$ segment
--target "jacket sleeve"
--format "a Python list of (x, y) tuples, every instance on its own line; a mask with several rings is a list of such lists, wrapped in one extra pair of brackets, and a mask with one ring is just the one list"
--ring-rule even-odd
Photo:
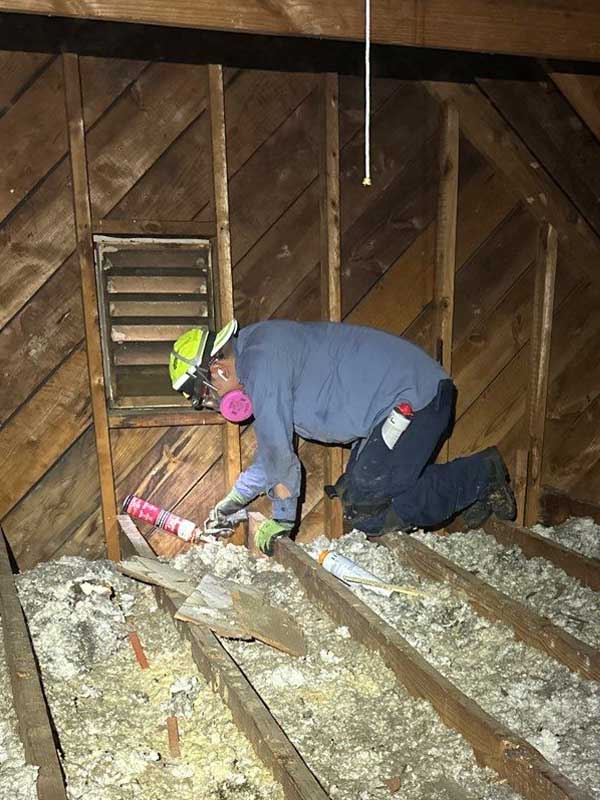
[[(258, 332), (247, 345), (251, 372), (248, 386), (254, 409), (254, 427), (257, 443), (257, 455), (251, 469), (261, 470), (264, 477), (264, 491), (271, 498), (273, 505), (273, 518), (291, 521), (295, 519), (301, 481), (300, 463), (293, 449), (293, 365), (281, 342), (268, 341)], [(290, 493), (290, 497), (282, 499), (275, 497), (274, 489), (277, 484), (283, 484)]]
[(255, 460), (248, 468), (241, 473), (235, 483), (234, 487), (237, 492), (249, 501), (254, 500), (258, 495), (266, 493), (267, 489), (266, 482), (266, 477), (262, 465)]

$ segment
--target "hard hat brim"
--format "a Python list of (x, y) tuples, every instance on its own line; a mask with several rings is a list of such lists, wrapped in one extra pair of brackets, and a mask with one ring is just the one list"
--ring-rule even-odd
[(238, 323), (236, 319), (232, 319), (229, 323), (219, 330), (215, 338), (211, 352), (211, 357), (215, 355), (222, 350), (225, 346), (236, 333), (238, 329)]

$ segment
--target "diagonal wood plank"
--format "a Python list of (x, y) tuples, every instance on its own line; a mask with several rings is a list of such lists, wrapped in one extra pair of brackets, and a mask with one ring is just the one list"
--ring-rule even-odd
[[(154, 64), (142, 73), (138, 80), (111, 106), (110, 110), (91, 131), (87, 143), (94, 216), (102, 216), (109, 211), (188, 124), (202, 112), (206, 104), (203, 78), (205, 71), (200, 67), (172, 64)], [(16, 210), (5, 225), (0, 235), (0, 256), (9, 266), (0, 273), (0, 291), (4, 300), (0, 317), (0, 325), (4, 325), (27, 301), (76, 249), (69, 186), (69, 165), (65, 159), (29, 197), (28, 202)]]
[(596, 234), (600, 234), (600, 211), (597, 200), (600, 189), (600, 176), (597, 165), (600, 155), (600, 144), (554, 85), (541, 70), (532, 70), (528, 80), (517, 80), (478, 78), (477, 84), (551, 177), (591, 226)]
[(91, 404), (89, 398), (86, 355), (84, 347), (79, 347), (38, 391), (27, 405), (26, 413), (15, 415), (0, 431), (0, 518), (4, 517), (16, 503), (44, 474), (91, 422)]
[[(63, 83), (61, 61), (57, 59), (51, 62), (19, 100), (0, 120), (0, 139), (8, 144), (3, 155), (5, 160), (3, 169), (0, 173), (0, 220), (4, 219), (26, 196), (47, 173), (66, 156), (68, 147), (66, 132), (66, 122), (63, 98)], [(88, 59), (82, 59), (82, 78), (85, 98), (84, 113), (87, 128), (91, 127), (131, 82), (136, 79), (145, 66), (144, 62), (115, 59)], [(29, 132), (24, 137), (23, 131)]]
[(17, 97), (29, 84), (35, 77), (37, 73), (45, 68), (54, 57), (45, 53), (33, 53), (14, 51), (0, 51), (0, 72), (2, 79), (0, 86), (0, 115), (4, 114)]
[(552, 80), (556, 84), (567, 100), (592, 132), (600, 143), (600, 76), (592, 74), (578, 73), (571, 73), (563, 70), (562, 65), (551, 62), (546, 64), (546, 70)]
[(531, 213), (541, 222), (550, 221), (558, 231), (561, 263), (568, 260), (574, 270), (582, 270), (591, 276), (595, 275), (600, 239), (567, 196), (546, 171), (527, 147), (511, 129), (478, 87), (472, 85), (443, 82), (423, 81), (424, 85), (437, 100), (452, 100), (458, 107), (461, 123), (461, 131), (525, 200)]

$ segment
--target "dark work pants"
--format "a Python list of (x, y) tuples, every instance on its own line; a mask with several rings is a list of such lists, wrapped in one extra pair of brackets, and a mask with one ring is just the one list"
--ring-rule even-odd
[[(359, 452), (357, 446), (353, 451), (345, 474), (347, 490), (344, 507), (382, 504), (383, 513), (376, 512), (371, 521), (372, 532), (376, 531), (390, 505), (398, 518), (408, 526), (429, 527), (442, 523), (481, 497), (488, 481), (488, 476), (484, 456), (480, 453), (441, 464), (430, 463), (435, 459), (440, 446), (449, 434), (453, 416), (455, 389), (451, 380), (440, 381), (437, 397), (428, 405), (415, 413), (409, 426), (402, 434), (391, 451), (381, 437), (382, 423), (376, 426)], [(367, 525), (362, 530), (370, 532)]]

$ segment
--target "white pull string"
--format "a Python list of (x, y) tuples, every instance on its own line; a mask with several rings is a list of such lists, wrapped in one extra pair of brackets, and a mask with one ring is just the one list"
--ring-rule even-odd
[(370, 0), (365, 0), (365, 135), (364, 139), (365, 149), (365, 174), (362, 183), (365, 186), (371, 186), (370, 147), (370, 125), (371, 107), (370, 84), (370, 48), (371, 26), (371, 15)]

